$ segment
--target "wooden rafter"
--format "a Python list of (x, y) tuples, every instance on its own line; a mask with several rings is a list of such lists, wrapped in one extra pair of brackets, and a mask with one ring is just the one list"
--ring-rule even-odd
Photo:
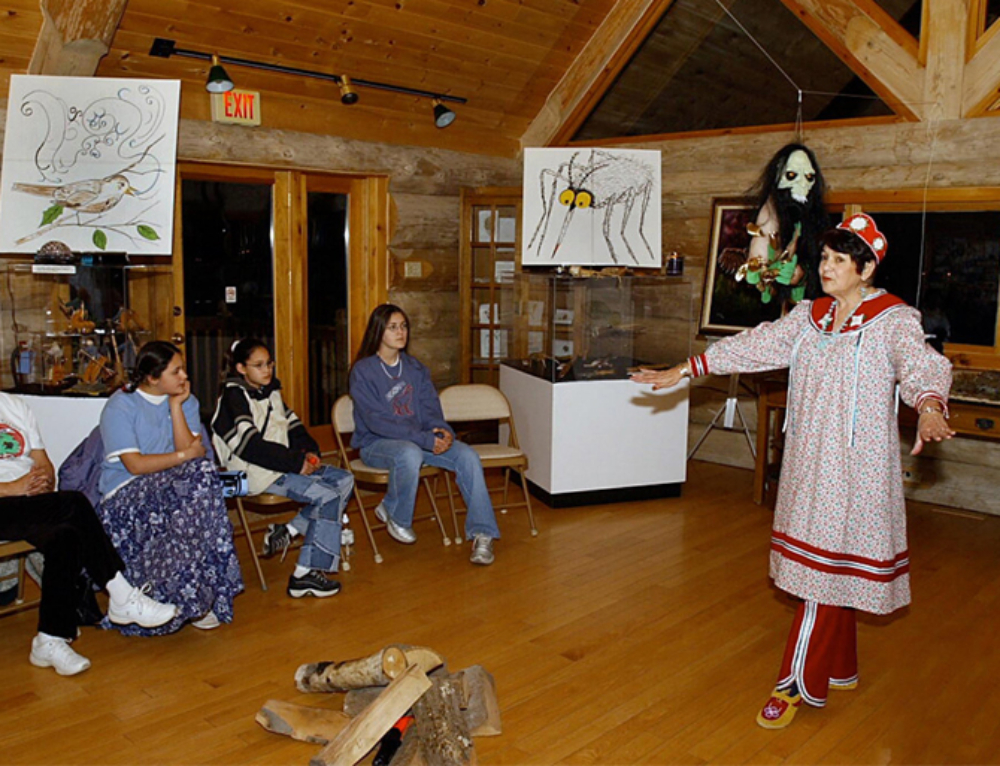
[(625, 65), (670, 5), (673, 0), (621, 0), (597, 30), (586, 46), (548, 97), (544, 106), (522, 136), (521, 147), (541, 146), (566, 143), (600, 100)]
[(859, 77), (900, 115), (913, 119), (921, 119), (924, 100), (924, 69), (919, 65), (919, 44), (872, 0), (780, 0), (804, 23)]
[(108, 53), (111, 43), (125, 10), (128, 0), (42, 0), (41, 5), (43, 21), (28, 70), (29, 74), (93, 76), (96, 72), (100, 59)]

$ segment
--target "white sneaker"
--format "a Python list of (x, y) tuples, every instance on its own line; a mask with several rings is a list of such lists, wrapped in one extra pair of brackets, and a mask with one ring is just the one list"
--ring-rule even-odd
[(136, 624), (144, 628), (154, 628), (162, 625), (173, 619), (177, 613), (176, 606), (155, 601), (146, 595), (151, 587), (148, 583), (141, 587), (133, 587), (124, 603), (118, 603), (114, 598), (110, 598), (107, 615), (111, 622), (122, 625)]
[(476, 534), (473, 539), (472, 552), (470, 559), (471, 563), (485, 566), (494, 563), (493, 540), (489, 535), (481, 534)]
[(53, 667), (58, 674), (65, 676), (75, 675), (88, 669), (91, 665), (90, 660), (75, 652), (70, 646), (68, 639), (61, 638), (39, 633), (33, 638), (31, 651), (29, 659), (32, 665), (39, 667)]
[(375, 514), (378, 519), (386, 524), (387, 531), (392, 538), (401, 543), (408, 544), (412, 544), (416, 542), (417, 537), (412, 528), (403, 527), (395, 522), (388, 514), (382, 503), (375, 508)]
[(201, 618), (190, 623), (194, 627), (203, 630), (209, 630), (217, 628), (221, 625), (221, 622), (213, 611), (210, 611)]

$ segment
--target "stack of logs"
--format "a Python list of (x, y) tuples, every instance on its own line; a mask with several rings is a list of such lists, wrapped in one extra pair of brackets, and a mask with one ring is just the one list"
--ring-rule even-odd
[(310, 762), (310, 766), (354, 766), (379, 744), (385, 734), (408, 712), (414, 717), (391, 761), (391, 766), (466, 766), (477, 763), (472, 737), (500, 735), (501, 725), (494, 680), (481, 666), (475, 665), (455, 673), (448, 673), (443, 658), (428, 648), (394, 644), (370, 656), (342, 662), (313, 663), (300, 666), (295, 675), (296, 687), (303, 692), (346, 693), (342, 712), (270, 699), (257, 714), (256, 721), (269, 731), (325, 746)]

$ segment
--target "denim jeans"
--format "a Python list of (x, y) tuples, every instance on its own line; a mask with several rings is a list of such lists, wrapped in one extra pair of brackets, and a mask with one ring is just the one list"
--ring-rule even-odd
[(382, 502), (387, 514), (400, 526), (408, 528), (412, 526), (415, 500), (419, 484), (419, 471), (423, 464), (444, 468), (455, 473), (457, 482), (468, 509), (465, 527), (466, 538), (470, 539), (477, 534), (484, 534), (496, 539), (500, 536), (478, 453), (467, 445), (456, 440), (444, 454), (436, 455), (407, 440), (381, 439), (361, 449), (361, 457), (367, 465), (390, 470), (388, 490)]
[(289, 523), (295, 530), (305, 536), (298, 560), (298, 565), (327, 572), (338, 572), (341, 546), (341, 517), (353, 490), (353, 478), (349, 472), (329, 465), (321, 465), (315, 472), (309, 475), (286, 473), (267, 488), (266, 492), (308, 504)]

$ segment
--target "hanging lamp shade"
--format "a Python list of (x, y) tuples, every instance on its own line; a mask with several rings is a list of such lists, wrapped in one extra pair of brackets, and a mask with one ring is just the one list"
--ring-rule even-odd
[(234, 84), (221, 64), (220, 64), (218, 56), (213, 54), (212, 57), (212, 65), (209, 71), (206, 83), (206, 90), (210, 93), (224, 93), (233, 90)]

